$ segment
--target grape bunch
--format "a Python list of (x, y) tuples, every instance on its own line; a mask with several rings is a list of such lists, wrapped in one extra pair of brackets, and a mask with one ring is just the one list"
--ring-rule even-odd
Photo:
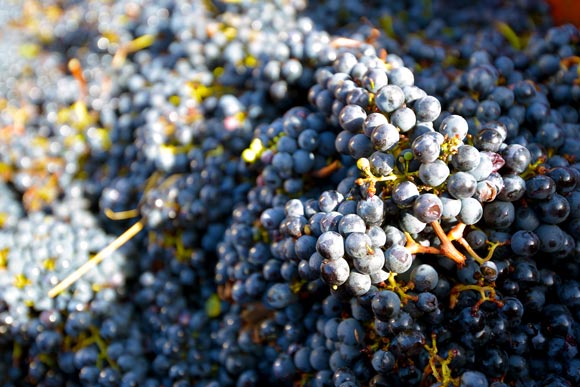
[(451, 0), (380, 2), (278, 0), (273, 2), (181, 0), (62, 1), (29, 0), (3, 13), (0, 71), (0, 329), (0, 373), (6, 386), (258, 386), (265, 385), (327, 387), (374, 386), (580, 386), (580, 260), (580, 119), (580, 33), (577, 26), (561, 23), (554, 2), (455, 1)]

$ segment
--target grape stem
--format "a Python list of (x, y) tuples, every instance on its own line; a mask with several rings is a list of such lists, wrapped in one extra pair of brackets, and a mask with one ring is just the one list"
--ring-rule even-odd
[(139, 211), (140, 210), (136, 209), (121, 211), (113, 211), (113, 210), (109, 208), (105, 208), (104, 212), (107, 217), (112, 220), (125, 220), (133, 218), (139, 215)]
[(413, 289), (414, 285), (415, 284), (411, 283), (407, 286), (399, 285), (396, 280), (397, 273), (391, 272), (387, 280), (378, 285), (380, 289), (385, 289), (390, 290), (398, 294), (402, 305), (406, 304), (410, 300), (416, 302), (418, 301), (418, 296), (412, 295), (407, 294), (407, 291)]
[(89, 260), (82, 265), (76, 270), (55, 286), (48, 292), (48, 296), (52, 299), (72, 285), (93, 268), (95, 267), (103, 260), (115, 251), (140, 232), (144, 226), (144, 221), (141, 219), (129, 228)]
[(457, 227), (451, 230), (448, 235), (444, 232), (438, 220), (430, 223), (434, 231), (441, 242), (440, 247), (428, 246), (423, 246), (414, 241), (409, 233), (405, 233), (407, 241), (406, 248), (413, 254), (436, 254), (443, 255), (453, 260), (460, 267), (464, 265), (466, 259), (464, 255), (457, 250), (451, 241), (457, 239), (456, 235), (458, 231)]
[(497, 298), (496, 292), (493, 286), (470, 285), (462, 284), (458, 284), (451, 289), (449, 308), (452, 309), (457, 305), (460, 293), (464, 291), (471, 290), (475, 291), (479, 293), (481, 297), (472, 308), (472, 313), (476, 313), (484, 302), (489, 301), (495, 303), (500, 309), (503, 305), (503, 302)]
[(73, 57), (68, 63), (68, 68), (72, 75), (78, 83), (82, 100), (87, 97), (87, 83), (85, 78), (83, 74), (83, 70), (81, 64), (79, 60)]
[(409, 233), (405, 233), (406, 239), (406, 248), (413, 254), (434, 254), (443, 255), (453, 260), (461, 268), (465, 263), (466, 257), (453, 245), (452, 241), (457, 241), (476, 262), (481, 265), (491, 259), (495, 251), (498, 247), (506, 245), (510, 243), (509, 241), (503, 242), (487, 242), (490, 247), (486, 256), (482, 257), (476, 253), (463, 236), (466, 226), (463, 222), (456, 225), (446, 234), (438, 221), (430, 223), (434, 231), (441, 242), (440, 247), (428, 246), (423, 246), (414, 241)]
[(443, 358), (438, 352), (436, 340), (436, 335), (433, 333), (431, 337), (432, 341), (431, 346), (425, 344), (424, 348), (429, 353), (429, 361), (424, 370), (423, 377), (421, 381), (421, 386), (432, 385), (427, 381), (430, 374), (443, 386), (459, 386), (460, 382), (459, 378), (453, 378), (451, 373), (450, 364), (453, 359), (456, 355), (456, 351), (449, 350), (447, 358)]
[(342, 164), (337, 160), (336, 160), (331, 163), (330, 164), (315, 171), (311, 172), (311, 175), (316, 178), (324, 178), (328, 177), (333, 173), (339, 170), (342, 166)]
[[(451, 229), (449, 236), (445, 234), (439, 222), (435, 221), (430, 223), (441, 242), (440, 250), (441, 254), (446, 256), (456, 262), (459, 266), (463, 266), (465, 263), (465, 256), (457, 250), (451, 241), (455, 238), (455, 232), (457, 232), (456, 228)], [(456, 227), (460, 226), (461, 224), (457, 226)]]

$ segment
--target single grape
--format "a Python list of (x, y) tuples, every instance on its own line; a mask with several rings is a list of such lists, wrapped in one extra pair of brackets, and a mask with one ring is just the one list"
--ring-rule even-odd
[(321, 279), (327, 284), (331, 286), (339, 286), (347, 281), (350, 273), (349, 263), (344, 258), (340, 258), (335, 260), (326, 260), (322, 262), (320, 269), (321, 273)]
[(396, 186), (392, 193), (392, 198), (395, 203), (400, 206), (409, 206), (413, 204), (415, 200), (419, 195), (419, 192), (417, 187), (413, 182), (409, 181), (403, 181)]
[(533, 256), (540, 251), (540, 238), (534, 232), (525, 230), (517, 230), (512, 236), (510, 242), (510, 246), (513, 252), (518, 255), (525, 256)]
[(504, 185), (500, 192), (498, 193), (497, 198), (503, 201), (510, 201), (514, 202), (519, 200), (525, 195), (526, 191), (526, 184), (523, 178), (516, 174), (507, 174), (503, 176), (503, 181)]
[(372, 154), (373, 150), (374, 144), (367, 136), (361, 133), (359, 133), (354, 135), (349, 139), (348, 144), (348, 153), (355, 159), (359, 159), (364, 157), (368, 157)]
[(395, 317), (399, 314), (401, 306), (401, 300), (398, 295), (394, 292), (389, 290), (381, 290), (374, 296), (371, 304), (374, 315), (375, 314), (376, 318), (382, 321), (389, 321), (390, 319)]
[(557, 224), (561, 223), (567, 219), (570, 213), (570, 205), (567, 199), (563, 196), (555, 192), (549, 199), (543, 200), (538, 203), (537, 208), (537, 213), (541, 221), (545, 223), (552, 224)]
[(444, 183), (448, 177), (450, 173), (449, 166), (442, 160), (438, 159), (433, 162), (429, 163), (422, 163), (419, 168), (419, 177), (423, 183), (427, 185), (432, 187), (436, 187)]
[(468, 132), (468, 124), (466, 120), (462, 116), (456, 115), (450, 115), (441, 122), (439, 128), (439, 132), (445, 136), (449, 138), (458, 137), (461, 141), (465, 138)]
[(553, 179), (546, 175), (536, 175), (526, 180), (526, 194), (528, 198), (535, 199), (547, 199), (556, 192), (556, 185)]
[(359, 296), (363, 295), (368, 292), (371, 286), (371, 279), (368, 274), (360, 273), (356, 271), (351, 271), (348, 279), (344, 285), (353, 296)]
[(483, 208), (481, 204), (477, 199), (473, 198), (465, 198), (461, 200), (461, 209), (457, 217), (461, 222), (467, 225), (473, 225), (477, 223), (482, 218), (483, 214)]
[(414, 128), (417, 121), (414, 110), (404, 106), (397, 109), (391, 114), (390, 118), (391, 124), (400, 130), (400, 132), (406, 133), (407, 132)]
[(367, 117), (367, 115), (364, 109), (357, 105), (346, 105), (341, 109), (339, 116), (339, 123), (342, 128), (354, 134), (358, 133), (362, 131), (363, 125)]
[(358, 258), (360, 259), (365, 258), (372, 253), (372, 241), (369, 236), (365, 233), (349, 233), (344, 242), (344, 251), (346, 255), (352, 258)]
[(387, 74), (385, 70), (376, 68), (370, 68), (365, 74), (362, 79), (362, 86), (366, 88), (370, 92), (375, 93), (385, 86), (389, 83)]
[(357, 214), (364, 220), (367, 225), (379, 224), (382, 223), (384, 216), (384, 202), (379, 196), (375, 195), (366, 199), (358, 201), (357, 206)]
[(435, 289), (439, 280), (439, 276), (435, 268), (428, 264), (422, 264), (417, 266), (413, 269), (411, 273), (410, 278), (414, 285), (416, 290), (419, 292), (431, 291), (431, 290)]
[(383, 176), (388, 176), (393, 170), (395, 165), (395, 161), (394, 156), (390, 153), (386, 153), (379, 151), (375, 151), (369, 158), (369, 160), (371, 171), (376, 177)]
[(525, 171), (528, 167), (531, 162), (531, 154), (527, 148), (519, 144), (509, 144), (501, 153), (501, 154), (505, 161), (507, 167), (511, 169), (514, 174), (519, 174)]
[(357, 270), (361, 273), (370, 275), (378, 272), (384, 267), (385, 261), (384, 252), (379, 248), (373, 248), (372, 252), (361, 258), (353, 258), (352, 262), (356, 270)]
[(374, 128), (370, 137), (370, 140), (374, 149), (381, 151), (387, 151), (394, 147), (399, 141), (399, 132), (396, 127), (391, 124), (387, 123), (386, 124), (382, 124)]
[(390, 84), (381, 88), (375, 96), (375, 103), (379, 110), (384, 113), (390, 113), (401, 107), (405, 102), (405, 94), (402, 89), (398, 86)]
[(509, 227), (514, 222), (515, 218), (515, 208), (512, 202), (496, 201), (485, 205), (483, 215), (485, 222), (491, 227), (499, 229), (504, 229)]
[(435, 161), (439, 156), (440, 152), (440, 145), (434, 136), (427, 134), (423, 134), (414, 140), (411, 146), (412, 151), (415, 159), (422, 163), (431, 163)]
[(564, 245), (566, 238), (564, 231), (557, 225), (542, 224), (534, 230), (534, 232), (540, 240), (540, 251), (548, 253), (553, 253), (557, 251), (561, 250)]
[(450, 195), (457, 199), (464, 199), (470, 197), (474, 194), (476, 190), (477, 182), (474, 176), (469, 173), (465, 172), (456, 172), (450, 176), (447, 180), (447, 189)]
[(414, 76), (413, 72), (409, 68), (404, 66), (400, 66), (395, 68), (390, 71), (389, 76), (389, 83), (398, 86), (402, 88), (413, 86), (414, 82)]
[(453, 155), (451, 163), (456, 170), (465, 172), (473, 169), (479, 164), (480, 158), (478, 149), (470, 145), (462, 145), (457, 148), (457, 153)]
[(397, 245), (393, 245), (385, 251), (385, 269), (392, 272), (397, 273), (404, 273), (409, 270), (412, 264), (413, 260), (412, 254), (403, 246)]
[(415, 201), (413, 205), (413, 212), (416, 218), (425, 223), (430, 223), (439, 220), (443, 211), (443, 205), (441, 201), (438, 196), (429, 193), (425, 193), (418, 196)]
[(362, 233), (366, 232), (366, 226), (364, 221), (359, 215), (355, 214), (347, 214), (339, 221), (338, 226), (338, 231), (341, 235), (345, 236), (353, 232)]
[(334, 231), (327, 231), (320, 235), (316, 243), (316, 250), (323, 258), (331, 260), (335, 260), (343, 257), (345, 253), (344, 246), (344, 240), (341, 234)]
[(441, 105), (439, 101), (435, 97), (431, 96), (425, 96), (415, 101), (413, 105), (413, 110), (415, 111), (418, 121), (425, 122), (430, 122), (435, 121), (441, 112)]

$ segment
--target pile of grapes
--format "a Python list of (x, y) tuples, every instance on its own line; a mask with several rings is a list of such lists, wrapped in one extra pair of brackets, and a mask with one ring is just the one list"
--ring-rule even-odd
[(235, 0), (9, 0), (2, 2), (0, 50), (0, 377), (2, 386), (245, 387), (255, 386), (362, 387), (412, 386), (427, 387), (580, 387), (580, 30), (572, 24), (555, 24), (544, 1), (465, 1)]

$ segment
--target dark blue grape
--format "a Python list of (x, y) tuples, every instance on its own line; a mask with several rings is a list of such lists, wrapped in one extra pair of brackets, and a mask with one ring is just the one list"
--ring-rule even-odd
[(367, 225), (381, 224), (384, 216), (384, 205), (383, 201), (380, 197), (376, 196), (372, 196), (364, 200), (360, 200), (357, 204), (357, 214), (364, 220)]
[(433, 266), (426, 264), (421, 264), (416, 267), (412, 270), (410, 278), (414, 285), (416, 290), (420, 292), (429, 291), (435, 289), (438, 283), (439, 279), (438, 273)]
[(323, 261), (320, 269), (321, 271), (321, 279), (326, 283), (331, 286), (337, 286), (341, 285), (347, 281), (350, 271), (348, 263), (343, 257), (338, 259), (334, 260)]
[(376, 150), (375, 141), (371, 141), (367, 136), (361, 133), (358, 133), (351, 137), (348, 143), (348, 153), (355, 159), (359, 159), (365, 157), (369, 157), (373, 151), (373, 146)]
[(401, 66), (395, 68), (390, 71), (389, 76), (389, 82), (402, 88), (414, 85), (414, 76), (412, 71), (407, 67)]
[(440, 152), (440, 144), (435, 137), (428, 134), (423, 134), (414, 140), (411, 146), (412, 151), (415, 159), (422, 163), (431, 163), (435, 161), (439, 156)]
[(379, 272), (383, 267), (385, 263), (385, 257), (383, 251), (379, 248), (374, 248), (372, 253), (368, 254), (361, 258), (353, 258), (352, 262), (356, 270), (363, 274), (371, 275), (371, 274)]
[(287, 284), (279, 283), (271, 286), (267, 291), (265, 295), (265, 302), (273, 308), (278, 309), (284, 308), (297, 300), (296, 295), (292, 292), (290, 288)]
[(401, 300), (397, 294), (389, 290), (381, 290), (374, 296), (371, 304), (373, 312), (377, 318), (382, 321), (388, 321), (392, 318), (396, 317), (399, 313), (401, 306)]
[(419, 177), (423, 183), (432, 187), (436, 187), (444, 183), (448, 177), (450, 173), (449, 166), (442, 160), (438, 159), (431, 163), (422, 163), (419, 169)]
[(483, 213), (483, 217), (486, 223), (490, 226), (496, 228), (503, 229), (508, 227), (514, 222), (515, 218), (515, 210), (514, 205), (510, 202), (494, 201), (496, 202), (490, 203), (485, 205)]
[(553, 179), (548, 176), (544, 175), (536, 175), (526, 181), (526, 193), (529, 198), (534, 199), (546, 199), (556, 192), (556, 185)]
[(468, 124), (466, 120), (462, 116), (456, 115), (450, 115), (441, 121), (438, 131), (449, 138), (458, 137), (461, 141), (465, 138), (468, 132)]
[(380, 349), (373, 354), (372, 363), (373, 369), (381, 374), (388, 374), (395, 368), (396, 360), (394, 356), (391, 352)]
[(441, 105), (439, 101), (435, 97), (431, 96), (426, 96), (416, 100), (413, 105), (413, 109), (415, 112), (418, 121), (423, 122), (430, 122), (435, 121), (441, 112)]
[(349, 155), (350, 153), (349, 147), (349, 143), (354, 134), (346, 130), (342, 130), (344, 131), (339, 132), (335, 139), (335, 144), (336, 151), (340, 153), (345, 155)]
[(503, 150), (501, 154), (505, 161), (505, 165), (513, 171), (513, 173), (518, 174), (524, 172), (528, 167), (531, 161), (531, 155), (528, 149), (522, 145), (516, 144), (510, 144)]
[(479, 151), (475, 147), (468, 145), (462, 145), (457, 148), (457, 153), (452, 156), (452, 165), (459, 171), (465, 172), (474, 169), (479, 163), (480, 158)]
[(566, 220), (570, 212), (570, 206), (568, 201), (562, 196), (556, 193), (554, 193), (549, 199), (539, 202), (537, 208), (537, 213), (541, 221), (550, 224), (558, 224)]
[(384, 86), (385, 86), (389, 83), (388, 80), (387, 74), (384, 70), (372, 68), (368, 70), (365, 74), (362, 79), (362, 85), (370, 92), (375, 93), (379, 90)]
[(344, 285), (349, 292), (354, 296), (359, 296), (364, 294), (368, 292), (371, 286), (371, 279), (369, 275), (365, 273), (360, 273), (356, 271), (351, 271), (349, 277)]
[(442, 214), (443, 210), (443, 205), (440, 199), (435, 194), (426, 193), (418, 196), (415, 201), (413, 205), (413, 212), (416, 218), (425, 223), (430, 223), (439, 220)]
[(461, 209), (456, 218), (467, 225), (473, 225), (477, 223), (482, 218), (484, 213), (483, 208), (481, 204), (477, 199), (471, 198), (465, 198), (461, 200)]
[(272, 372), (274, 377), (279, 380), (288, 380), (292, 378), (296, 370), (294, 363), (291, 357), (285, 354), (281, 354), (274, 362), (272, 366)]
[(344, 236), (354, 232), (361, 233), (366, 232), (366, 226), (364, 221), (359, 215), (355, 214), (347, 214), (339, 221), (338, 228), (338, 232)]
[(477, 182), (474, 176), (466, 172), (456, 172), (449, 177), (447, 181), (447, 189), (450, 195), (457, 199), (464, 199), (470, 197), (475, 193)]
[(366, 113), (360, 106), (356, 105), (345, 105), (340, 112), (339, 117), (339, 121), (340, 125), (343, 129), (348, 131), (354, 134), (358, 133), (362, 131), (363, 125), (367, 117)]
[(565, 167), (556, 167), (545, 173), (555, 182), (556, 186), (556, 190), (561, 193), (568, 193), (574, 191), (577, 185), (578, 181), (578, 174), (574, 172), (573, 168)]
[(375, 176), (387, 176), (393, 171), (395, 164), (395, 160), (393, 155), (389, 153), (385, 153), (380, 151), (375, 151), (369, 158), (369, 160), (371, 171)]
[(532, 256), (539, 252), (540, 248), (540, 239), (534, 232), (530, 231), (523, 230), (519, 230), (512, 235), (511, 241), (510, 245), (514, 253), (519, 255), (526, 256)]
[(405, 247), (400, 245), (393, 245), (385, 251), (385, 268), (392, 272), (397, 273), (404, 273), (409, 270), (411, 266), (413, 261), (413, 257)]
[(483, 373), (476, 371), (465, 371), (461, 376), (461, 380), (460, 387), (483, 387), (488, 386), (488, 381), (486, 377)]
[(387, 237), (385, 232), (381, 227), (376, 225), (372, 225), (366, 230), (366, 234), (371, 238), (372, 243), (374, 247), (383, 247), (387, 241)]
[(395, 336), (391, 343), (390, 349), (396, 357), (405, 356), (410, 356), (417, 355), (420, 351), (424, 349), (424, 345), (426, 341), (423, 332), (411, 330), (407, 330), (400, 333)]
[(394, 147), (399, 141), (399, 132), (396, 127), (391, 124), (387, 123), (376, 126), (373, 130), (370, 137), (373, 146), (376, 150), (383, 151), (387, 151)]
[(403, 181), (397, 185), (393, 191), (392, 196), (393, 201), (400, 206), (409, 206), (413, 204), (415, 200), (419, 195), (418, 187), (412, 182), (408, 181)]
[(349, 233), (344, 242), (344, 251), (349, 257), (353, 258), (357, 258), (361, 259), (367, 257), (372, 249), (372, 242), (369, 236), (365, 233)]
[(400, 132), (406, 133), (407, 132), (414, 128), (417, 121), (414, 110), (404, 106), (399, 108), (392, 112), (390, 118), (391, 124), (400, 130)]
[(558, 125), (554, 123), (550, 122), (546, 122), (539, 127), (536, 133), (536, 138), (538, 142), (546, 147), (551, 148), (557, 148), (563, 145), (565, 141), (565, 137), (562, 128)]
[(359, 321), (352, 318), (347, 318), (340, 322), (337, 327), (337, 335), (338, 341), (347, 345), (359, 345), (363, 343), (365, 336), (365, 332)]
[(548, 253), (553, 253), (560, 250), (563, 246), (565, 242), (565, 234), (562, 230), (558, 225), (554, 225), (542, 224), (534, 230), (534, 232), (540, 240), (540, 251)]
[(390, 113), (401, 107), (405, 102), (405, 94), (400, 87), (395, 85), (390, 84), (381, 88), (375, 96), (375, 103), (379, 110), (384, 113)]
[(525, 195), (526, 191), (526, 185), (525, 180), (518, 175), (513, 174), (502, 175), (503, 187), (500, 191), (497, 196), (498, 199), (504, 201), (517, 201)]

